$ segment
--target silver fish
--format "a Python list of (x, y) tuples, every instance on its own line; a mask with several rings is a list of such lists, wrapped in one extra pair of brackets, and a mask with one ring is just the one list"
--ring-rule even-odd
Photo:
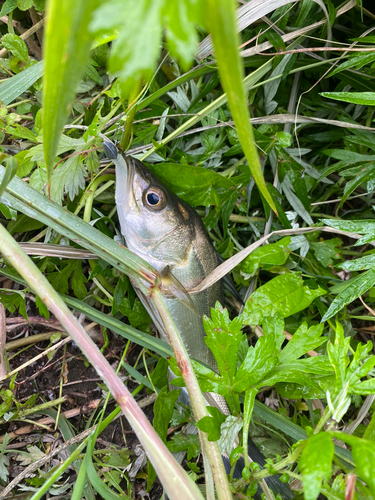
[[(116, 164), (116, 202), (122, 234), (129, 249), (152, 265), (163, 275), (177, 279), (184, 289), (189, 290), (196, 286), (220, 264), (219, 256), (214, 249), (202, 221), (193, 208), (175, 195), (139, 160), (121, 155), (111, 143), (102, 143), (106, 154)], [(202, 320), (203, 315), (209, 315), (211, 307), (215, 306), (216, 301), (223, 302), (223, 284), (219, 281), (206, 290), (191, 296), (194, 307), (189, 309), (178, 297), (164, 299), (173, 318), (190, 357), (205, 363), (213, 369), (217, 370), (215, 359), (204, 341), (205, 333)], [(150, 299), (137, 290), (138, 296), (149, 312), (162, 338), (168, 343), (168, 338), (157, 310)], [(287, 485), (280, 482), (276, 476), (271, 476), (265, 480), (275, 493), (280, 493), (283, 499), (292, 499), (294, 495)], [(220, 409), (222, 413), (229, 415), (230, 411), (225, 399), (219, 395), (206, 392), (205, 397), (207, 403)], [(249, 458), (264, 466), (265, 458), (249, 437)], [(240, 478), (244, 464), (242, 459), (237, 462), (234, 477)], [(230, 466), (228, 457), (222, 456), (229, 473)], [(261, 498), (259, 489), (254, 498)]]
[[(168, 189), (137, 159), (126, 157), (126, 169), (116, 165), (116, 201), (122, 233), (129, 249), (152, 265), (163, 275), (171, 274), (187, 290), (196, 286), (219, 265), (219, 258), (212, 245), (201, 219), (193, 209)], [(219, 282), (206, 290), (191, 296), (195, 311), (176, 297), (166, 298), (165, 302), (175, 322), (190, 357), (203, 362), (215, 370), (216, 366), (214, 358), (204, 341), (205, 334), (201, 316), (210, 314), (210, 309), (218, 301), (222, 302), (223, 294), (222, 284)], [(152, 302), (141, 296), (159, 331), (164, 340), (168, 341), (157, 311), (153, 306)]]

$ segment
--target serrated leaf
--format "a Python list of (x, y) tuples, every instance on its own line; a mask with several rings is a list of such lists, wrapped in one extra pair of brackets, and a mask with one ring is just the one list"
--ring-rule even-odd
[(307, 500), (316, 500), (319, 495), (323, 479), (329, 480), (331, 476), (332, 465), (332, 461), (334, 453), (334, 447), (330, 434), (322, 432), (321, 433), (311, 436), (308, 440), (302, 452), (299, 464), (302, 470), (302, 475), (304, 487), (304, 498)]
[(325, 337), (321, 338), (323, 331), (323, 325), (316, 325), (309, 328), (306, 322), (303, 322), (294, 334), (280, 354), (280, 362), (284, 364), (288, 364), (293, 361), (298, 359), (309, 351), (314, 349), (328, 340)]
[(57, 0), (51, 0), (48, 4), (45, 44), (45, 70), (43, 96), (43, 137), (44, 151), (47, 169), (47, 179), (50, 184), (52, 176), (54, 159), (56, 154), (61, 133), (69, 110), (69, 106), (74, 98), (74, 94), (85, 68), (93, 38), (87, 29), (92, 13), (99, 4), (99, 0), (93, 0), (89, 2), (82, 0), (65, 0), (61, 3)]
[(167, 43), (172, 55), (179, 58), (185, 71), (187, 70), (192, 61), (196, 51), (198, 40), (196, 29), (196, 24), (203, 24), (203, 7), (202, 2), (187, 0), (180, 0), (178, 1), (166, 2), (163, 10), (164, 22), (166, 26), (166, 31)]
[(314, 299), (326, 293), (322, 288), (311, 289), (304, 285), (302, 278), (297, 273), (291, 273), (278, 276), (256, 290), (247, 301), (242, 316), (244, 324), (259, 325), (264, 317), (273, 315), (278, 312), (281, 317), (285, 318), (294, 314), (304, 309), (310, 305)]
[(226, 383), (230, 384), (235, 372), (238, 347), (242, 337), (242, 320), (238, 317), (230, 321), (228, 311), (217, 302), (214, 309), (211, 309), (211, 321), (206, 315), (203, 319), (204, 328), (206, 333), (205, 342), (212, 352), (216, 361), (221, 375)]
[(162, 0), (141, 0), (125, 2), (118, 0), (113, 0), (103, 4), (95, 13), (90, 29), (97, 34), (101, 31), (107, 31), (114, 28), (119, 28), (119, 35), (113, 43), (109, 63), (110, 72), (119, 73), (123, 94), (127, 95), (140, 79), (150, 80), (157, 59), (162, 32)]
[(370, 269), (357, 277), (334, 299), (325, 315), (323, 316), (322, 321), (323, 322), (329, 319), (337, 313), (347, 305), (352, 302), (367, 291), (373, 286), (375, 285), (375, 270)]
[(261, 382), (263, 378), (270, 374), (279, 362), (278, 357), (278, 353), (273, 335), (259, 337), (254, 347), (250, 346), (244, 361), (237, 372), (232, 386), (232, 390), (239, 393), (244, 391), (251, 387), (256, 385)]

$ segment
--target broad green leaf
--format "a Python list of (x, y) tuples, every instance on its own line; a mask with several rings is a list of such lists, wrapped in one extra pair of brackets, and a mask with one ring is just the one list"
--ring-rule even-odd
[(331, 476), (332, 465), (332, 461), (334, 453), (334, 447), (330, 434), (323, 432), (312, 436), (308, 440), (302, 452), (299, 464), (302, 470), (303, 483), (304, 487), (304, 498), (307, 500), (315, 500), (318, 498), (323, 480), (329, 480)]
[(54, 158), (55, 158), (60, 137), (66, 120), (70, 105), (73, 101), (75, 92), (81, 77), (85, 69), (92, 41), (92, 37), (88, 30), (88, 25), (91, 19), (92, 13), (101, 0), (65, 0), (61, 2), (57, 0), (50, 0), (48, 4), (45, 44), (45, 68), (43, 98), (43, 142), (47, 173), (48, 184), (50, 185), (52, 176)]
[(347, 305), (352, 302), (371, 288), (375, 285), (375, 270), (371, 269), (361, 274), (351, 282), (351, 284), (347, 287), (334, 299), (325, 315), (323, 316), (322, 321), (323, 322), (329, 319), (337, 313), (343, 308)]
[(7, 105), (11, 104), (14, 100), (31, 87), (38, 79), (42, 77), (44, 70), (44, 62), (40, 60), (39, 62), (31, 66), (19, 73), (12, 77), (7, 79), (0, 84), (0, 101)]
[(150, 165), (150, 169), (172, 190), (185, 201), (193, 206), (208, 206), (215, 203), (217, 196), (214, 188), (221, 188), (226, 191), (235, 190), (236, 184), (231, 180), (213, 171), (203, 167), (188, 165), (183, 165), (172, 163), (159, 163), (154, 165)]
[[(319, 94), (324, 97), (329, 98), (335, 100), (362, 105), (369, 106), (375, 105), (375, 92), (324, 92)], [(374, 59), (375, 57), (373, 54), (372, 56)]]
[(374, 442), (369, 440), (349, 435), (342, 432), (333, 432), (332, 434), (338, 439), (350, 445), (352, 449), (352, 453), (358, 474), (362, 480), (366, 481), (367, 484), (371, 492), (375, 497), (375, 477), (374, 473), (375, 467), (375, 451)]
[(304, 285), (303, 279), (297, 273), (291, 273), (278, 276), (256, 290), (247, 301), (242, 316), (244, 324), (259, 325), (264, 317), (273, 315), (278, 312), (281, 317), (285, 318), (294, 314), (304, 309), (310, 305), (314, 299), (326, 293), (322, 288), (311, 289)]
[(199, 436), (196, 434), (185, 435), (181, 433), (174, 436), (171, 441), (168, 441), (167, 448), (173, 453), (175, 453), (187, 450), (187, 456), (188, 460), (199, 455), (201, 453), (201, 449), (200, 445)]
[(288, 247), (291, 241), (291, 237), (287, 237), (278, 241), (278, 242), (263, 246), (258, 248), (247, 257), (241, 264), (241, 271), (247, 274), (253, 274), (259, 267), (279, 265), (284, 265), (290, 254)]
[(292, 339), (287, 344), (280, 354), (280, 363), (287, 364), (299, 358), (310, 350), (312, 350), (326, 342), (327, 338), (321, 336), (323, 332), (323, 325), (316, 325), (309, 328), (306, 322), (304, 322), (293, 335)]
[(26, 44), (20, 37), (16, 35), (11, 33), (7, 33), (0, 39), (5, 48), (21, 61), (25, 62), (29, 59), (28, 50)]
[(237, 132), (251, 172), (260, 191), (271, 208), (277, 213), (273, 200), (267, 189), (263, 176), (256, 148), (248, 110), (243, 82), (244, 72), (238, 49), (240, 42), (237, 30), (235, 4), (234, 0), (207, 0), (206, 5), (205, 21), (211, 34), (216, 58), (218, 62), (221, 83), (227, 95), (228, 103), (236, 126)]

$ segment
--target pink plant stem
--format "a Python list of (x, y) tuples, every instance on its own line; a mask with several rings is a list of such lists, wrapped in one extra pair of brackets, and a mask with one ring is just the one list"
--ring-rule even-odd
[(181, 500), (181, 491), (183, 491), (183, 499), (204, 500), (197, 486), (175, 460), (157, 434), (146, 417), (133, 398), (97, 347), (70, 311), (62, 299), (35, 265), (0, 223), (0, 250), (3, 256), (19, 273), (39, 296), (59, 322), (68, 332), (106, 384), (127, 418), (144, 448), (169, 497), (173, 500)]

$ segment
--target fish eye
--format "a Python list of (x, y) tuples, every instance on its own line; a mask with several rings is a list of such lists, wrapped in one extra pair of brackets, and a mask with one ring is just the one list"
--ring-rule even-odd
[(162, 210), (166, 205), (166, 198), (165, 194), (161, 189), (154, 187), (152, 187), (147, 190), (144, 196), (144, 199), (146, 204), (150, 209), (157, 210)]

